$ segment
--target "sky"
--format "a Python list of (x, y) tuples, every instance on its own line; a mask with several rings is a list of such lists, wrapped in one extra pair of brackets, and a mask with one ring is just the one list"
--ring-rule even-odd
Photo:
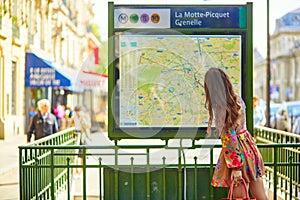
[[(184, 4), (188, 5), (190, 4), (195, 5), (218, 4), (222, 5), (239, 4), (243, 4), (247, 2), (253, 2), (253, 46), (261, 53), (263, 57), (266, 57), (267, 35), (267, 0), (207, 0), (184, 0), (186, 1), (178, 0), (114, 0), (92, 0), (94, 4), (93, 8), (95, 15), (94, 19), (94, 23), (98, 24), (101, 37), (103, 40), (107, 40), (108, 14), (108, 2), (114, 2), (114, 4), (130, 4), (134, 5), (139, 4), (150, 4), (148, 3), (160, 5), (161, 4), (168, 5), (177, 4), (181, 5)], [(300, 0), (269, 0), (270, 34), (272, 35), (275, 29), (276, 20), (289, 12), (294, 10), (300, 7)]]

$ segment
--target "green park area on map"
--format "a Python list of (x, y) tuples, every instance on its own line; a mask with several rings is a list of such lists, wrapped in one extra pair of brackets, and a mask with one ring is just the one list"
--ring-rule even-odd
[(219, 67), (225, 70), (229, 75), (237, 92), (241, 94), (241, 36), (235, 35), (158, 35), (121, 35), (119, 39), (119, 60), (120, 78), (119, 82), (120, 102), (120, 127), (203, 127), (207, 126), (208, 113), (205, 107), (205, 95), (203, 85), (204, 76), (206, 71), (211, 67)]

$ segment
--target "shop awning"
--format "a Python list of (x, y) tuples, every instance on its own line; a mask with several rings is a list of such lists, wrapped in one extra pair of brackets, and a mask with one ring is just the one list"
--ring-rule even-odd
[(69, 90), (76, 91), (90, 90), (106, 92), (108, 91), (108, 77), (107, 75), (95, 72), (89, 72), (81, 70), (78, 71), (71, 68), (62, 68), (58, 70), (68, 77), (72, 77), (72, 86), (69, 87)]
[(77, 82), (81, 85), (86, 89), (100, 91), (104, 92), (108, 92), (108, 77), (107, 75), (95, 72), (91, 72), (85, 71), (81, 70), (83, 71), (80, 71), (77, 78)]
[(64, 74), (60, 72), (58, 68), (56, 67), (49, 61), (39, 57), (33, 53), (26, 53), (26, 71), (25, 86), (28, 87), (36, 88), (49, 87), (71, 87), (72, 85), (72, 78), (70, 77), (65, 76)]
[(26, 77), (25, 86), (33, 88), (50, 87), (67, 87), (68, 90), (78, 92), (83, 92), (84, 89), (93, 90), (93, 89), (100, 90), (107, 93), (108, 83), (108, 79), (107, 75), (99, 74), (100, 73), (80, 71), (70, 68), (58, 68), (49, 61), (39, 57), (33, 53), (26, 53)]
[(68, 87), (68, 90), (76, 92), (83, 92), (85, 88), (83, 88), (85, 87), (78, 82), (78, 77), (79, 71), (72, 68), (60, 68), (58, 71), (66, 77), (68, 77), (71, 81), (71, 86)]

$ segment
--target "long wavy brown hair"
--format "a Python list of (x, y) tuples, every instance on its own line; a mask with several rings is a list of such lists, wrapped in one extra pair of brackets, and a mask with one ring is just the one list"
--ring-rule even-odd
[(205, 75), (204, 82), (204, 86), (206, 97), (205, 105), (209, 112), (209, 129), (215, 116), (216, 120), (221, 112), (220, 111), (225, 109), (226, 111), (225, 119), (224, 119), (223, 131), (228, 131), (231, 127), (236, 125), (239, 118), (239, 111), (241, 108), (239, 97), (235, 91), (229, 77), (222, 69), (213, 67), (208, 70)]

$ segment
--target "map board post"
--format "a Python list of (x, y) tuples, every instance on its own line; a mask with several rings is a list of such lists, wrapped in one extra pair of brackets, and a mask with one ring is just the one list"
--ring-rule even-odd
[[(224, 69), (230, 77), (236, 91), (244, 100), (248, 108), (252, 108), (252, 67), (253, 63), (252, 28), (252, 3), (240, 5), (115, 5), (110, 1), (109, 6), (109, 92), (108, 137), (115, 140), (124, 139), (151, 139), (158, 138), (162, 139), (183, 138), (196, 139), (205, 138), (208, 119), (208, 112), (205, 107), (205, 95), (203, 85), (205, 72), (212, 67), (218, 67)], [(252, 109), (246, 109), (248, 131), (253, 131)]]

